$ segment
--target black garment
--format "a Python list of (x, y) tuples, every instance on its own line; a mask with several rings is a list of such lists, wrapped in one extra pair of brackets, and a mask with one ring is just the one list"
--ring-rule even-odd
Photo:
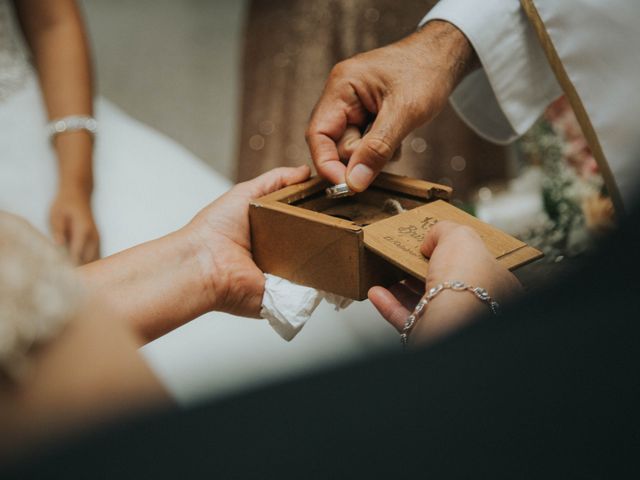
[(639, 322), (640, 217), (634, 216), (620, 235), (605, 244), (588, 269), (541, 294), (533, 295), (498, 318), (487, 318), (429, 348), (410, 354), (392, 352), (369, 360), (186, 411), (142, 419), (98, 433), (22, 467), (19, 477), (58, 478), (190, 478), (205, 475), (209, 478), (277, 478), (281, 476), (301, 478), (400, 478), (418, 473), (422, 478), (459, 477), (476, 478), (619, 477), (621, 473), (638, 478), (637, 452), (640, 422), (640, 327)]

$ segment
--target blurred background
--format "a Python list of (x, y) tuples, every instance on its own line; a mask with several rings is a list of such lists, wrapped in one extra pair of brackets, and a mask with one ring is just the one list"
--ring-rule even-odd
[[(271, 0), (82, 0), (93, 46), (99, 92), (134, 117), (179, 142), (231, 181), (245, 180), (277, 166), (310, 163), (303, 133), (311, 110), (333, 65), (348, 57), (392, 42), (410, 34), (436, 0)], [(523, 140), (508, 148), (492, 145), (479, 138), (447, 107), (431, 125), (420, 128), (404, 141), (401, 161), (389, 166), (387, 170), (453, 186), (455, 204), (543, 249), (552, 262), (587, 250), (593, 233), (610, 225), (610, 203), (602, 195), (602, 180), (568, 103), (562, 99), (554, 105)]]
[(237, 115), (240, 90), (240, 71), (244, 28), (249, 0), (82, 0), (91, 39), (97, 74), (98, 91), (133, 117), (151, 126), (182, 144), (225, 176), (232, 178), (235, 174), (234, 153), (238, 120)]
[[(83, 0), (93, 48), (99, 92), (132, 116), (176, 140), (231, 180), (245, 180), (276, 166), (306, 163), (309, 159), (303, 132), (309, 115), (332, 65), (355, 54), (390, 43), (412, 32), (435, 0), (408, 0), (399, 5), (394, 0), (327, 0), (319, 2), (296, 0), (217, 0), (139, 0)], [(390, 167), (391, 171), (420, 177), (454, 186), (458, 198), (467, 199), (473, 187), (495, 179), (504, 179), (513, 168), (504, 149), (481, 141), (448, 108), (433, 125), (420, 129), (405, 142), (402, 161)]]

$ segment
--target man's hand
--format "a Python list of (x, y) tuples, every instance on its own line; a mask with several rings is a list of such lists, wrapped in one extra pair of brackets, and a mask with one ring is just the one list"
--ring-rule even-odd
[[(430, 288), (440, 283), (457, 280), (486, 289), (493, 298), (500, 303), (507, 301), (522, 289), (515, 276), (496, 261), (475, 231), (469, 227), (460, 225), (449, 221), (442, 221), (435, 225), (427, 234), (421, 249), (423, 254), (430, 258), (426, 286)], [(446, 290), (437, 295), (428, 306), (423, 317), (415, 326), (410, 338), (417, 343), (436, 338), (466, 323), (475, 317), (488, 311), (488, 306), (470, 293)], [(369, 298), (383, 316), (397, 329), (401, 330), (407, 317), (411, 312), (419, 300), (423, 290), (410, 283), (396, 285), (389, 290), (379, 287), (373, 287), (369, 292)]]
[(335, 184), (347, 182), (352, 190), (359, 192), (366, 189), (399, 148), (403, 139), (414, 129), (433, 118), (440, 112), (451, 92), (475, 62), (475, 53), (465, 36), (454, 26), (446, 22), (431, 21), (421, 30), (397, 43), (359, 55), (336, 65), (330, 75), (323, 93), (312, 114), (306, 136), (313, 160), (319, 174)]
[(50, 222), (52, 234), (55, 242), (67, 249), (73, 262), (78, 265), (89, 263), (99, 258), (99, 234), (92, 214), (90, 194), (74, 189), (65, 188), (60, 191), (53, 202), (50, 211)]
[(252, 200), (290, 185), (304, 181), (310, 176), (310, 170), (308, 166), (295, 168), (276, 168), (252, 180), (238, 184), (228, 192), (198, 213), (185, 229), (209, 255), (202, 256), (206, 283), (212, 286), (212, 309), (243, 316), (257, 317), (260, 311), (265, 283), (264, 275), (253, 262), (251, 251), (249, 215), (249, 205)]

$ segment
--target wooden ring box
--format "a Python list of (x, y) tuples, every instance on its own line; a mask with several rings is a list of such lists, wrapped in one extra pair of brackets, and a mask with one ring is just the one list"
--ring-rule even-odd
[[(250, 206), (251, 241), (254, 261), (261, 270), (300, 284), (356, 300), (366, 299), (368, 290), (375, 285), (389, 286), (410, 275), (424, 282), (428, 267), (428, 260), (419, 251), (426, 231), (440, 220), (450, 220), (472, 227), (477, 231), (491, 253), (507, 268), (514, 269), (541, 257), (542, 253), (519, 240), (477, 219), (449, 203), (452, 191), (449, 187), (421, 180), (389, 174), (381, 173), (371, 187), (360, 194), (339, 199), (327, 199), (324, 191), (329, 184), (317, 176), (303, 183), (290, 186), (255, 200)], [(404, 211), (397, 213), (388, 207), (391, 198), (391, 206), (401, 206)]]

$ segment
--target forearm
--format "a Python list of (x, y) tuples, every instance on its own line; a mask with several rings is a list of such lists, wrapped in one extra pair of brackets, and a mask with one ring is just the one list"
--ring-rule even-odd
[[(34, 59), (48, 116), (52, 119), (72, 115), (93, 115), (93, 91), (91, 67), (88, 45), (80, 13), (74, 1), (64, 0), (53, 2), (45, 0), (18, 0), (16, 4), (19, 17)], [(80, 131), (57, 136), (54, 144), (59, 161), (60, 185), (64, 188), (78, 188), (89, 194), (92, 189), (92, 154), (93, 142), (89, 132)]]
[(211, 265), (208, 251), (200, 247), (191, 237), (187, 230), (182, 229), (166, 236), (129, 249), (117, 254), (81, 267), (79, 271), (86, 286), (110, 304), (115, 313), (114, 317), (127, 323), (144, 343), (160, 336), (214, 308), (216, 287), (206, 280), (213, 277), (204, 271), (206, 265)]

